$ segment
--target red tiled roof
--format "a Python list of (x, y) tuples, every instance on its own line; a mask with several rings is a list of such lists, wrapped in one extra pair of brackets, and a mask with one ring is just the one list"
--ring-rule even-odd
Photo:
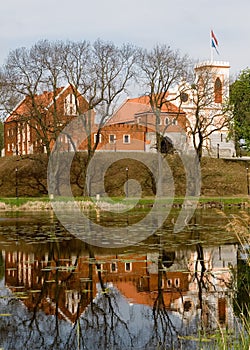
[[(6, 119), (5, 121), (8, 122), (12, 121), (23, 115), (29, 115), (31, 111), (32, 107), (32, 100), (30, 96), (27, 96), (22, 100)], [(35, 103), (41, 112), (48, 107), (53, 100), (53, 97), (57, 97), (64, 88), (65, 87), (59, 87), (61, 88), (57, 88), (55, 92), (51, 92), (45, 91), (41, 94), (39, 95), (35, 95), (34, 100)]]
[[(131, 99), (127, 99), (116, 112), (113, 117), (109, 120), (109, 124), (120, 123), (125, 123), (134, 122), (135, 120), (135, 114), (146, 113), (146, 112), (151, 113), (152, 109), (150, 105), (150, 101), (149, 96), (143, 96), (135, 98)], [(179, 108), (170, 102), (166, 102), (161, 108), (161, 112), (166, 113), (183, 113), (183, 111), (180, 111)]]

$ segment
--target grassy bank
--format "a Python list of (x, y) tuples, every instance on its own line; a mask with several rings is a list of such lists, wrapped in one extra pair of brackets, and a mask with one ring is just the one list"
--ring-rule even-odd
[[(99, 158), (95, 166), (94, 175), (91, 179), (91, 185), (94, 192), (91, 194), (99, 193), (103, 196), (101, 184), (103, 180), (101, 173), (104, 168), (107, 161), (113, 157), (110, 167), (106, 170), (104, 179), (105, 191), (112, 197), (124, 197), (127, 178), (132, 181), (128, 186), (132, 196), (136, 187), (135, 182), (139, 183), (141, 188), (141, 193), (140, 197), (146, 198), (153, 197), (156, 192), (157, 184), (153, 172), (157, 172), (157, 165), (154, 159), (149, 163), (151, 170), (144, 165), (148, 162), (148, 155), (144, 154), (140, 155), (141, 161), (126, 158), (126, 159), (115, 160), (115, 154), (104, 154), (99, 153)], [(47, 159), (46, 155), (41, 155), (34, 158), (6, 157), (0, 159), (0, 197), (5, 198), (12, 198), (19, 197), (19, 202), (24, 198), (35, 198), (46, 201), (47, 193)], [(229, 198), (230, 201), (248, 197), (247, 172), (246, 167), (250, 168), (250, 162), (239, 159), (225, 159), (203, 158), (200, 165), (201, 175), (201, 198), (213, 201), (219, 198)], [(165, 176), (162, 184), (164, 193), (167, 193), (167, 189), (173, 187), (175, 197), (181, 201), (184, 196), (185, 198), (187, 177), (185, 169), (179, 156), (177, 155), (168, 155), (166, 159), (169, 169), (169, 175)], [(71, 183), (71, 189), (75, 197), (83, 197), (86, 189), (83, 173), (86, 155), (83, 153), (78, 155), (71, 165), (70, 177)], [(62, 178), (65, 171), (65, 167), (62, 171)], [(171, 184), (171, 177), (173, 178), (174, 184)], [(129, 169), (128, 174), (125, 168)]]
[[(33, 210), (51, 210), (52, 206), (49, 197), (38, 197), (34, 198), (24, 197), (16, 198), (0, 198), (0, 211), (17, 210), (22, 210), (26, 211)], [(198, 208), (228, 208), (232, 207), (245, 208), (250, 208), (250, 199), (247, 197), (240, 197), (202, 197), (198, 198), (198, 203), (196, 203)], [(132, 198), (111, 198), (113, 202), (112, 206), (121, 203), (124, 205), (135, 205), (139, 208), (148, 207), (152, 207), (155, 202), (155, 198), (151, 197), (138, 199)], [(185, 199), (184, 197), (177, 197), (172, 200), (171, 198), (161, 198), (156, 200), (158, 204), (163, 207), (173, 202), (173, 206), (179, 208), (183, 206)], [(79, 197), (74, 199), (79, 202), (80, 207), (84, 209), (94, 209), (97, 203), (96, 198), (83, 197)], [(99, 203), (102, 208), (101, 204), (110, 203), (106, 198), (100, 198)], [(66, 203), (72, 199), (65, 198), (59, 200)], [(192, 205), (192, 198), (188, 199), (188, 205)]]

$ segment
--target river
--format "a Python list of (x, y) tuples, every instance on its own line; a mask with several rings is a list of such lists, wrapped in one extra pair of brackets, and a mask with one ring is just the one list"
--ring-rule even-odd
[[(24, 349), (159, 349), (216, 349), (215, 343), (226, 329), (236, 336), (238, 332), (240, 306), (243, 302), (249, 302), (239, 281), (245, 279), (247, 254), (243, 250), (246, 242), (240, 239), (237, 221), (248, 215), (247, 209), (232, 209), (223, 210), (211, 209), (197, 209), (191, 221), (179, 233), (173, 230), (179, 210), (172, 210), (164, 224), (151, 235), (141, 240), (140, 236), (130, 244), (120, 244), (116, 247), (112, 244), (98, 245), (83, 236), (76, 236), (66, 230), (51, 211), (31, 212), (1, 212), (0, 228), (0, 348), (5, 350)], [(124, 227), (140, 221), (140, 212), (134, 211), (121, 215), (120, 219), (90, 211), (89, 218), (104, 225), (114, 237), (118, 237), (120, 232), (124, 236)]]

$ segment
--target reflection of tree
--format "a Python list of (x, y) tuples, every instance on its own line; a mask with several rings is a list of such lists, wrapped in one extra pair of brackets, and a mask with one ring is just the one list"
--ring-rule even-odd
[[(200, 226), (193, 232), (191, 239), (194, 249), (189, 249), (185, 252), (171, 249), (169, 245), (169, 236), (159, 235), (153, 244), (151, 254), (136, 248), (130, 253), (119, 254), (115, 251), (102, 251), (77, 240), (72, 243), (64, 237), (60, 243), (61, 228), (54, 220), (51, 234), (46, 236), (48, 242), (45, 247), (40, 244), (36, 246), (33, 259), (27, 253), (31, 247), (18, 245), (20, 252), (17, 256), (24, 269), (28, 271), (28, 264), (32, 265), (34, 275), (31, 285), (26, 284), (25, 279), (17, 279), (18, 271), (15, 272), (16, 284), (11, 273), (6, 275), (8, 284), (13, 294), (6, 310), (14, 315), (8, 320), (1, 321), (0, 329), (8, 329), (6, 337), (11, 334), (15, 334), (14, 341), (8, 340), (10, 349), (16, 349), (15, 341), (19, 336), (26, 348), (32, 348), (35, 343), (39, 348), (52, 349), (70, 348), (75, 349), (103, 349), (112, 348), (116, 349), (141, 348), (149, 349), (157, 347), (167, 349), (177, 348), (186, 341), (185, 335), (196, 334), (201, 311), (205, 315), (212, 297), (212, 307), (218, 298), (216, 281), (220, 276), (212, 273), (212, 267), (207, 260), (211, 253), (200, 239)], [(27, 307), (15, 314), (12, 309), (17, 307), (19, 297), (24, 297), (23, 304)], [(45, 234), (42, 225), (37, 225), (36, 234), (40, 233)], [(10, 253), (6, 253), (6, 262), (14, 263)], [(131, 272), (126, 271), (125, 265), (131, 263)], [(10, 263), (7, 268), (12, 272), (16, 269)], [(19, 236), (26, 231), (21, 228)], [(225, 295), (221, 286), (220, 295)], [(117, 270), (110, 267), (117, 264)], [(180, 283), (174, 283), (178, 278)], [(30, 258), (35, 260), (32, 264)], [(127, 292), (130, 287), (132, 292)]]
[[(93, 282), (93, 267), (95, 266), (97, 271), (98, 279), (100, 286), (99, 294), (101, 294), (101, 299), (100, 297), (95, 300), (91, 298), (90, 308), (92, 316), (91, 322), (92, 326), (96, 328), (104, 335), (100, 337), (98, 345), (102, 348), (107, 349), (113, 346), (127, 346), (124, 343), (124, 338), (127, 335), (132, 347), (132, 337), (126, 322), (122, 317), (119, 310), (119, 306), (118, 302), (119, 294), (116, 289), (112, 288), (105, 282), (102, 274), (101, 265), (96, 259), (92, 248), (88, 245), (89, 261), (91, 261), (89, 272), (91, 273), (90, 277)], [(81, 319), (86, 324), (86, 317), (82, 317)], [(118, 328), (123, 330), (121, 332), (117, 332)]]
[[(32, 309), (29, 304), (31, 312), (30, 316), (23, 321), (29, 330), (33, 330), (27, 335), (24, 344), (27, 349), (32, 342), (35, 331), (39, 336), (40, 341), (39, 343), (41, 347), (45, 346), (47, 335), (44, 331), (44, 324), (40, 322), (41, 307), (47, 313), (50, 321), (50, 330), (53, 335), (53, 340), (50, 345), (49, 349), (57, 349), (65, 336), (62, 332), (60, 324), (65, 315), (62, 314), (62, 301), (65, 300), (65, 291), (75, 288), (79, 291), (79, 298), (77, 302), (77, 308), (72, 325), (71, 331), (67, 335), (64, 341), (65, 346), (69, 348), (77, 344), (78, 348), (83, 348), (86, 344), (86, 333), (92, 330), (101, 334), (100, 338), (92, 341), (98, 341), (98, 347), (105, 349), (112, 345), (126, 347), (128, 340), (132, 347), (132, 336), (119, 308), (119, 300), (121, 297), (117, 290), (109, 286), (102, 275), (101, 266), (91, 248), (87, 245), (88, 256), (85, 256), (88, 262), (85, 271), (85, 277), (81, 277), (79, 285), (75, 285), (75, 277), (77, 265), (79, 264), (79, 252), (77, 255), (74, 264), (66, 267), (63, 262), (67, 260), (67, 255), (65, 249), (61, 251), (59, 243), (51, 243), (48, 247), (48, 261), (38, 276), (37, 286), (41, 286), (39, 292), (35, 293), (30, 292), (32, 295)], [(97, 281), (100, 287), (96, 295), (95, 276), (97, 273)], [(49, 317), (50, 313), (54, 317)]]
[(250, 315), (250, 263), (250, 254), (249, 245), (250, 241), (249, 237), (250, 229), (250, 220), (249, 207), (247, 212), (242, 210), (238, 215), (232, 215), (230, 221), (227, 226), (227, 230), (235, 232), (236, 237), (239, 242), (240, 246), (238, 250), (237, 263), (237, 270), (232, 268), (232, 273), (234, 273), (234, 278), (237, 284), (236, 288), (236, 293), (234, 303), (234, 307), (237, 314), (240, 315), (241, 313), (248, 319)]
[[(198, 293), (199, 307), (202, 311), (202, 291), (204, 287), (206, 290), (205, 280), (204, 282), (205, 273), (206, 269), (204, 259), (203, 247), (202, 247), (201, 243), (196, 244), (197, 259), (195, 263), (195, 268), (194, 275), (197, 282), (198, 288)], [(200, 263), (200, 267), (199, 269), (199, 265)]]
[[(164, 299), (164, 286), (163, 282), (164, 276), (167, 281), (167, 274), (165, 268), (166, 263), (169, 263), (165, 260), (166, 258), (166, 253), (161, 249), (159, 250), (158, 265), (158, 292), (155, 300), (153, 305), (154, 331), (151, 341), (155, 338), (157, 339), (157, 343), (160, 345), (168, 338), (168, 345), (173, 344), (174, 339), (176, 339), (178, 332), (174, 324), (171, 320), (169, 314), (169, 310), (167, 310)], [(166, 336), (170, 336), (170, 340), (168, 337)]]
[(4, 260), (2, 252), (0, 252), (0, 281), (3, 279), (5, 271)]

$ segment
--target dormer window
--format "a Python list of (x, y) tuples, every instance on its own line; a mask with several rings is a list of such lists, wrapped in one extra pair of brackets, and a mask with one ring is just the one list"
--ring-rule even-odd
[(65, 115), (76, 115), (77, 111), (76, 100), (74, 95), (69, 93), (65, 99), (64, 104), (64, 109)]

